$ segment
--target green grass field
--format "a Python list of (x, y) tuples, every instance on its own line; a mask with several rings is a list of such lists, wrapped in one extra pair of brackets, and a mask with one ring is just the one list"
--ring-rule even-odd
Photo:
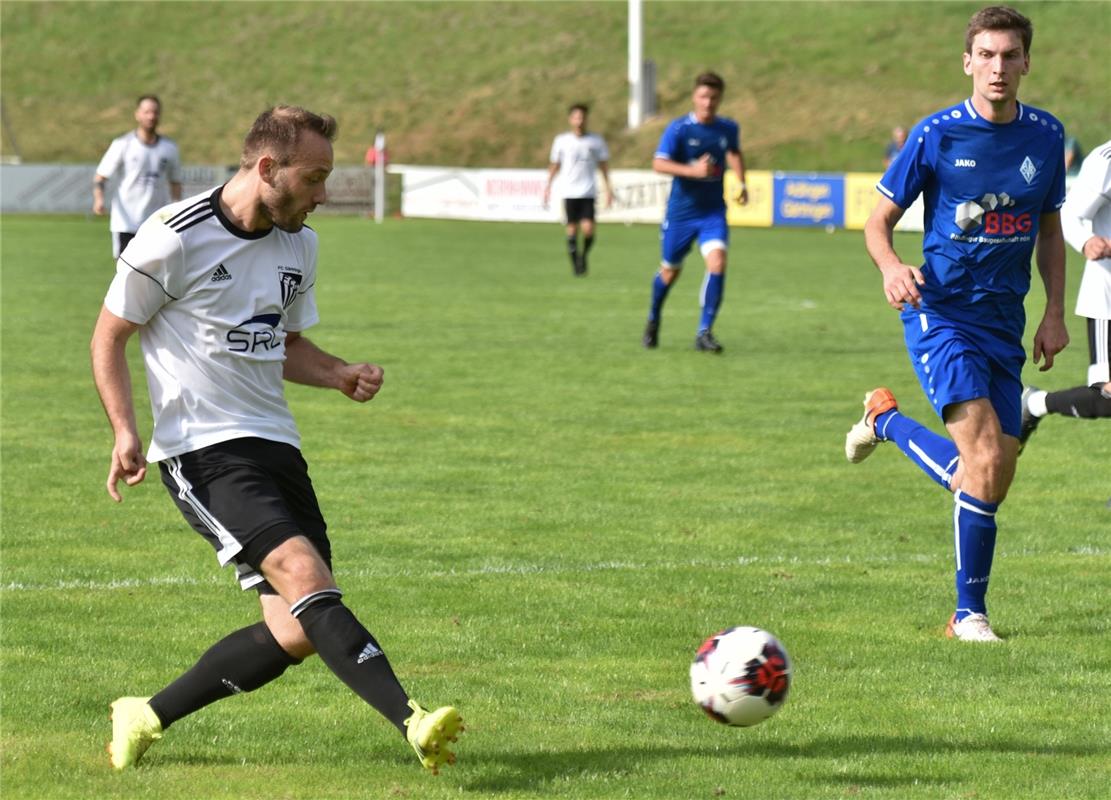
[[(378, 636), (410, 691), (425, 703), (457, 703), (468, 722), (457, 765), (435, 778), (421, 772), (407, 745), (314, 659), (250, 696), (230, 698), (174, 725), (135, 771), (115, 775), (106, 764), (107, 703), (120, 694), (156, 692), (217, 638), (256, 619), (256, 605), (180, 517), (154, 475), (116, 507), (102, 489), (112, 441), (88, 374), (87, 339), (112, 271), (104, 221), (7, 217), (2, 231), (2, 792), (5, 800), (59, 798), (647, 798), (1106, 798), (1111, 779), (1111, 641), (1107, 602), (1109, 538), (1107, 431), (1100, 423), (1049, 418), (1031, 442), (1003, 511), (990, 602), (1004, 646), (962, 646), (941, 637), (952, 599), (951, 500), (891, 446), (856, 467), (845, 462), (841, 444), (865, 390), (886, 382), (908, 412), (939, 431), (906, 361), (899, 329), (856, 233), (735, 229), (726, 302), (716, 331), (728, 350), (719, 358), (691, 351), (701, 268), (697, 260), (670, 297), (658, 352), (638, 346), (658, 244), (652, 227), (602, 226), (587, 280), (572, 279), (558, 227), (321, 217), (320, 326), (309, 334), (326, 350), (383, 364), (387, 385), (372, 404), (357, 406), (336, 393), (291, 386), (289, 394), (334, 544), (338, 580), (351, 606)], [(779, 635), (795, 661), (793, 693), (779, 716), (751, 730), (728, 729), (709, 722), (689, 699), (687, 665), (702, 638), (733, 623), (759, 625)], [(1070, 315), (1074, 344), (1037, 383), (1058, 389), (1080, 383), (1087, 361), (1082, 328)], [(916, 256), (917, 238), (898, 239), (904, 257)], [(1080, 264), (1070, 253), (1070, 309)], [(1031, 319), (1040, 316), (1041, 287), (1032, 292)], [(149, 433), (149, 413), (140, 389), (141, 427)]]
[[(0, 4), (5, 118), (25, 161), (97, 162), (110, 140), (130, 127), (136, 96), (155, 91), (165, 100), (164, 132), (178, 140), (186, 163), (234, 163), (243, 133), (260, 110), (280, 101), (334, 113), (340, 123), (337, 162), (360, 164), (377, 128), (386, 129), (394, 162), (471, 166), (544, 167), (553, 135), (565, 127), (565, 108), (572, 102), (592, 103), (591, 126), (608, 138), (615, 166), (646, 169), (666, 121), (688, 111), (691, 81), (704, 68), (719, 70), (728, 83), (721, 113), (740, 119), (749, 167), (785, 170), (877, 170), (891, 129), (968, 97), (971, 82), (960, 70), (965, 25), (983, 2), (846, 2), (681, 2), (649, 0), (643, 4), (644, 57), (656, 61), (660, 116), (637, 131), (627, 131), (627, 2), (206, 2), (6, 2)], [(1020, 2), (1019, 8), (1035, 22), (1030, 76), (1022, 82), (1022, 101), (1052, 111), (1088, 150), (1106, 139), (1111, 106), (1105, 42), (1111, 41), (1111, 10), (1106, 2)], [(14, 147), (5, 126), (0, 150), (11, 156)]]

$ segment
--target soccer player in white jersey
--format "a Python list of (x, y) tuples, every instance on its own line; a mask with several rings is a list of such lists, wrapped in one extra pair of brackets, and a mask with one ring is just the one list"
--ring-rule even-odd
[(1111, 140), (1094, 149), (1083, 162), (1079, 173), (1071, 187), (1061, 212), (1062, 226), (1066, 241), (1087, 259), (1078, 295), (1075, 314), (1087, 318), (1090, 363), (1086, 384), (1063, 390), (1048, 392), (1028, 386), (1023, 395), (1023, 423), (1020, 438), (1024, 445), (1044, 416), (1054, 414), (1084, 418), (1111, 418)]
[(103, 215), (107, 208), (105, 198), (106, 185), (111, 181), (114, 185), (110, 205), (110, 227), (113, 245), (113, 257), (117, 258), (133, 237), (141, 224), (154, 212), (168, 203), (182, 199), (182, 171), (179, 150), (176, 142), (157, 133), (162, 105), (156, 95), (145, 95), (139, 98), (135, 113), (137, 128), (114, 139), (96, 169), (93, 192), (93, 210), (96, 215)]
[[(116, 437), (106, 489), (119, 502), (118, 480), (132, 486), (144, 480), (148, 462), (158, 462), (163, 481), (185, 518), (214, 548), (220, 565), (234, 564), (241, 587), (258, 590), (262, 621), (227, 635), (204, 653), (194, 666), (152, 697), (122, 697), (112, 703), (111, 763), (117, 770), (133, 766), (172, 723), (214, 701), (259, 688), (314, 653), (355, 692), (399, 729), (426, 768), (434, 771), (454, 758), (447, 746), (462, 729), (458, 711), (449, 705), (429, 712), (407, 697), (376, 640), (345, 606), (332, 575), (329, 537), (299, 447), (299, 434), (284, 397), (283, 380), (335, 389), (357, 402), (371, 401), (382, 385), (383, 369), (366, 362), (349, 363), (319, 349), (302, 332), (316, 322), (317, 236), (304, 221), (326, 199), (325, 182), (333, 167), (334, 118), (282, 105), (260, 114), (245, 138), (239, 170), (224, 186), (163, 208), (146, 221), (119, 260), (90, 344), (96, 385)], [(155, 423), (150, 448), (144, 458), (133, 406), (125, 344), (139, 332)]]
[[(544, 189), (543, 202), (547, 208), (555, 176), (562, 172), (560, 180), (566, 219), (567, 248), (575, 276), (584, 276), (588, 271), (587, 256), (594, 242), (595, 229), (596, 171), (601, 171), (605, 184), (605, 200), (607, 208), (612, 204), (613, 194), (608, 170), (609, 150), (602, 136), (586, 131), (589, 108), (582, 103), (570, 106), (568, 119), (570, 130), (555, 136), (550, 153), (548, 179)], [(583, 243), (581, 253), (577, 242), (581, 225)]]
[[(866, 394), (864, 417), (847, 433), (845, 451), (850, 462), (861, 462), (883, 441), (893, 441), (928, 477), (953, 494), (956, 603), (946, 634), (961, 641), (992, 642), (1000, 640), (988, 622), (986, 598), (996, 540), (996, 513), (1013, 480), (1019, 446), (1026, 295), (1030, 289), (1031, 257), (1034, 253), (1047, 297), (1045, 312), (1033, 338), (1033, 360), (1048, 369), (1069, 340), (1064, 321), (1065, 252), (1059, 210), (1064, 200), (1063, 126), (1050, 114), (1017, 101), (1020, 80), (1029, 71), (1032, 24), (1014, 9), (994, 5), (972, 15), (966, 31), (964, 71), (973, 81), (971, 98), (921, 119), (876, 188), (882, 194), (864, 229), (867, 251), (881, 273), (886, 301), (901, 313), (908, 353), (926, 397), (943, 421), (951, 439), (932, 432), (900, 412), (891, 391), (881, 387)], [(925, 201), (924, 265), (907, 265), (893, 249), (893, 228), (920, 193)]]

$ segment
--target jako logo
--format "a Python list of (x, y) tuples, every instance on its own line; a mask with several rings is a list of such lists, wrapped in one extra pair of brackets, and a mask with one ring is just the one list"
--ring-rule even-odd
[(974, 168), (976, 165), (976, 161), (973, 159), (969, 159), (957, 158), (953, 164), (957, 167), (961, 167)]
[(277, 348), (283, 344), (284, 339), (279, 337), (275, 329), (281, 318), (279, 314), (262, 314), (251, 318), (241, 323), (227, 333), (226, 339), (232, 352), (249, 352), (253, 353), (259, 350), (269, 351)]

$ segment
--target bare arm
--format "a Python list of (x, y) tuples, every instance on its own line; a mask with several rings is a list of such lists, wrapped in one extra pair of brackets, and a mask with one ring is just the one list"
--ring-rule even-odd
[(746, 205), (748, 201), (748, 193), (746, 183), (746, 170), (743, 153), (740, 149), (735, 152), (729, 150), (725, 156), (729, 167), (735, 174), (739, 183), (739, 187), (735, 198), (738, 203), (742, 205)]
[(94, 176), (93, 189), (93, 213), (99, 216), (104, 214), (106, 210), (105, 197), (105, 186), (107, 182), (107, 178), (98, 174)]
[(109, 495), (117, 502), (123, 501), (118, 489), (118, 481), (122, 479), (129, 486), (137, 485), (145, 478), (146, 464), (134, 411), (131, 379), (126, 357), (126, 343), (139, 326), (118, 317), (102, 307), (90, 345), (92, 367), (95, 384), (115, 437), (110, 469), (106, 485)]
[(550, 162), (548, 170), (548, 176), (543, 195), (543, 204), (545, 208), (549, 204), (551, 188), (555, 177), (560, 170), (560, 162)]
[(1064, 320), (1065, 248), (1059, 212), (1041, 214), (1038, 237), (1035, 248), (1037, 266), (1046, 290), (1046, 308), (1034, 338), (1033, 347), (1033, 360), (1036, 365), (1044, 355), (1044, 363), (1040, 368), (1040, 372), (1052, 368), (1055, 355), (1067, 346), (1069, 339)]
[(612, 206), (614, 199), (614, 195), (609, 173), (608, 161), (600, 161), (597, 166), (602, 174), (605, 187), (606, 205), (607, 209)]
[(285, 344), (286, 359), (283, 368), (284, 380), (311, 386), (336, 389), (357, 402), (370, 401), (380, 389), (383, 381), (383, 369), (377, 365), (366, 363), (350, 364), (322, 350), (298, 332), (287, 332)]
[(894, 308), (901, 311), (908, 305), (917, 308), (922, 300), (918, 287), (925, 283), (924, 277), (917, 267), (904, 263), (893, 248), (893, 233), (895, 226), (906, 211), (885, 197), (881, 197), (865, 225), (865, 246), (870, 257), (883, 276), (884, 293), (888, 303)]

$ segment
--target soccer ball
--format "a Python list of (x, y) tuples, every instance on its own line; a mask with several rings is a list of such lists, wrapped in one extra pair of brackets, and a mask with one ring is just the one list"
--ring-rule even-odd
[(732, 627), (709, 637), (699, 648), (690, 669), (691, 688), (694, 699), (710, 717), (724, 724), (745, 727), (754, 725), (773, 715), (781, 708), (788, 694), (792, 671), (789, 658), (784, 648), (772, 634), (756, 627)]

